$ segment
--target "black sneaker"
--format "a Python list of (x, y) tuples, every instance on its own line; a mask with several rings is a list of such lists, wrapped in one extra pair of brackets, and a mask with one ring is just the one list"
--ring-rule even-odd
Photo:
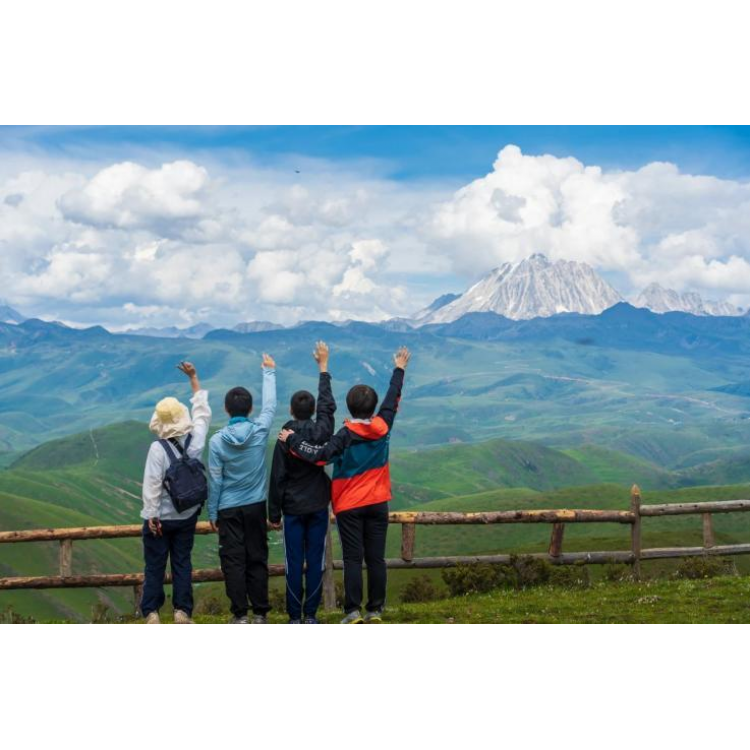
[(317, 619), (315, 615), (306, 615), (303, 620), (303, 624), (320, 624), (319, 620)]

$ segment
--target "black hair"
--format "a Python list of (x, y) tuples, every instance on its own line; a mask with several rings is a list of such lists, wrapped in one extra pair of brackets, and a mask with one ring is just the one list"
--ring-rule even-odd
[(225, 397), (225, 409), (231, 417), (246, 417), (250, 414), (253, 405), (253, 401), (251, 393), (243, 387), (235, 387), (228, 391)]
[(373, 414), (378, 401), (378, 396), (375, 390), (369, 386), (360, 384), (352, 387), (349, 391), (346, 398), (347, 406), (352, 416), (356, 419), (369, 419)]
[(294, 393), (291, 399), (290, 405), (292, 414), (296, 420), (305, 420), (310, 419), (315, 412), (316, 401), (312, 393), (304, 390), (301, 390)]

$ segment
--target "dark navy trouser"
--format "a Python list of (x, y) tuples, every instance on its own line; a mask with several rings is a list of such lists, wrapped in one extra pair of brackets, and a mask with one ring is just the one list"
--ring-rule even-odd
[[(286, 588), (286, 600), (287, 612), (290, 619), (301, 619), (303, 611), (306, 616), (315, 616), (321, 600), (323, 575), (325, 566), (325, 551), (329, 512), (327, 507), (317, 512), (300, 515), (284, 515), (283, 530), (285, 554)], [(307, 567), (304, 576), (304, 595), (303, 592), (303, 568), (306, 562)]]
[(164, 579), (168, 558), (171, 565), (173, 593), (172, 597), (174, 609), (179, 609), (190, 615), (193, 609), (192, 577), (192, 565), (191, 556), (195, 535), (195, 529), (199, 513), (195, 512), (190, 518), (182, 520), (161, 520), (162, 536), (154, 536), (150, 531), (146, 520), (142, 532), (145, 564), (145, 577), (140, 607), (143, 616), (160, 609), (165, 602)]

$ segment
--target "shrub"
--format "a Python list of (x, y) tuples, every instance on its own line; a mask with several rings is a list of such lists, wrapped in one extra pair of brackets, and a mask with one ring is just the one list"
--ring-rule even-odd
[(461, 596), (473, 593), (485, 593), (492, 590), (506, 588), (524, 589), (544, 585), (563, 587), (586, 587), (590, 585), (589, 569), (586, 565), (561, 566), (553, 565), (543, 559), (530, 556), (522, 556), (512, 555), (509, 564), (484, 564), (460, 565), (443, 571), (442, 577), (448, 588), (451, 596)]
[(737, 570), (734, 561), (728, 558), (708, 556), (687, 558), (680, 562), (674, 574), (674, 578), (691, 580), (718, 577), (716, 576), (737, 575)]
[(512, 567), (505, 565), (495, 565), (482, 563), (469, 565), (457, 565), (456, 567), (443, 570), (442, 577), (449, 590), (451, 596), (461, 596), (474, 593), (485, 593), (497, 588), (515, 585), (516, 576)]
[(402, 603), (412, 603), (427, 602), (435, 600), (439, 598), (439, 593), (432, 580), (426, 575), (420, 575), (411, 579), (404, 587), (401, 592), (400, 598)]
[(510, 564), (516, 573), (516, 587), (520, 589), (544, 584), (549, 582), (553, 566), (545, 560), (528, 556), (520, 556), (512, 555)]

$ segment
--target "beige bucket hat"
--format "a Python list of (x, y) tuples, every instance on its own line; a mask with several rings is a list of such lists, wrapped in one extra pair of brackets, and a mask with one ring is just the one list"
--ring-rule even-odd
[(191, 432), (193, 425), (188, 408), (174, 397), (167, 397), (158, 402), (150, 421), (149, 428), (161, 439), (166, 439), (179, 437)]

